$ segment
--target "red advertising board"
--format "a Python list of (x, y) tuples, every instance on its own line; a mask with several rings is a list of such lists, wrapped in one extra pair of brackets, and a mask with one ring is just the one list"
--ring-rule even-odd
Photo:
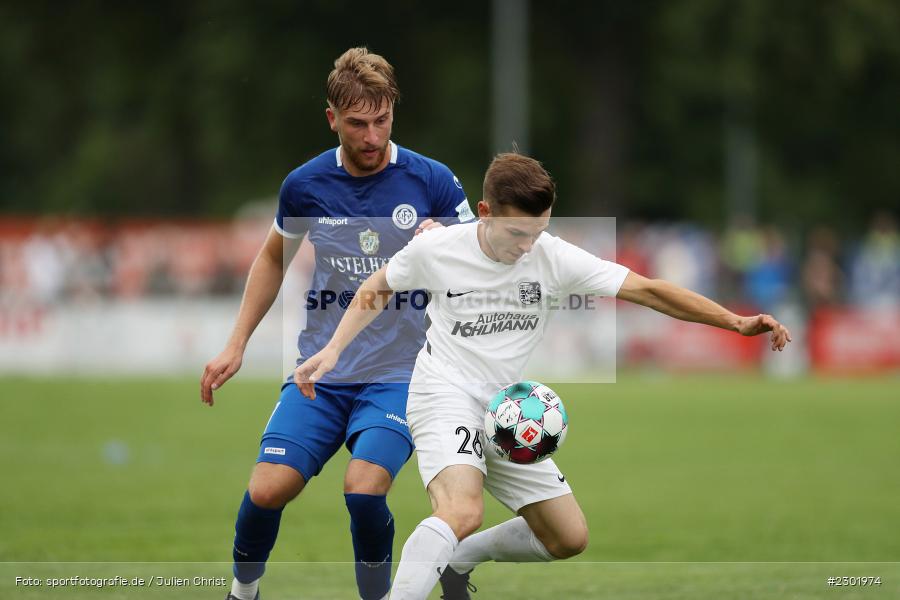
[(758, 366), (765, 341), (764, 337), (748, 338), (729, 331), (672, 319), (661, 332), (659, 343), (656, 347), (658, 361), (665, 367), (681, 370), (725, 370), (744, 369)]
[(867, 373), (900, 369), (900, 308), (872, 309), (831, 308), (819, 310), (813, 315), (809, 325), (808, 338), (811, 363), (814, 369), (821, 371), (853, 373)]
[[(620, 357), (625, 365), (655, 364), (663, 368), (685, 371), (721, 371), (749, 369), (759, 367), (769, 336), (748, 338), (732, 332), (695, 323), (686, 322), (657, 314), (642, 307), (638, 307), (619, 302), (617, 306), (617, 324), (622, 353)], [(736, 309), (740, 314), (753, 314), (752, 310)]]

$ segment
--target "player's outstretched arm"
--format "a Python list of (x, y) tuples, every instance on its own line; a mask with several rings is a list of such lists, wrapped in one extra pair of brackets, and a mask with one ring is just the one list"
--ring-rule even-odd
[(617, 298), (648, 307), (665, 314), (681, 320), (701, 323), (734, 331), (746, 336), (753, 336), (771, 331), (772, 350), (781, 351), (791, 339), (789, 330), (770, 315), (762, 314), (750, 317), (739, 316), (702, 295), (664, 280), (648, 279), (631, 271), (627, 276), (617, 295)]
[(380, 314), (394, 293), (386, 281), (386, 265), (374, 273), (361, 285), (327, 345), (296, 368), (294, 374), (294, 382), (306, 397), (315, 399), (315, 383), (324, 375), (333, 369), (345, 347)]
[(252, 334), (277, 297), (283, 279), (284, 265), (290, 261), (299, 244), (299, 240), (284, 238), (273, 226), (251, 267), (236, 321), (233, 331), (223, 351), (206, 365), (202, 376), (200, 393), (202, 402), (210, 406), (214, 404), (213, 391), (219, 388), (240, 369), (245, 348)]

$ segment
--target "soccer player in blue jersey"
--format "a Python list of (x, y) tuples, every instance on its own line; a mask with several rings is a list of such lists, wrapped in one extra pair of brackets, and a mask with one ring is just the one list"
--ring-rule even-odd
[[(306, 298), (307, 324), (299, 336), (300, 358), (314, 355), (327, 343), (358, 285), (387, 262), (430, 218), (448, 224), (474, 219), (460, 183), (446, 166), (395, 144), (390, 137), (398, 91), (391, 64), (363, 48), (351, 48), (336, 60), (327, 81), (327, 120), (341, 143), (291, 172), (282, 185), (276, 220), (251, 268), (234, 330), (223, 352), (206, 365), (201, 382), (201, 401), (212, 406), (214, 392), (239, 370), (247, 341), (278, 295), (286, 266), (292, 258), (305, 234), (315, 249), (315, 272)], [(237, 516), (233, 553), (235, 577), (227, 600), (250, 600), (259, 597), (259, 581), (277, 535), (283, 509), (344, 443), (352, 454), (344, 479), (345, 502), (349, 512), (359, 594), (363, 600), (386, 598), (390, 585), (394, 524), (385, 498), (397, 473), (410, 456), (413, 447), (406, 421), (406, 397), (416, 354), (424, 342), (424, 294), (386, 312), (346, 353), (327, 381), (318, 385), (315, 400), (304, 397), (289, 378), (281, 387), (281, 395), (262, 436), (259, 455)]]

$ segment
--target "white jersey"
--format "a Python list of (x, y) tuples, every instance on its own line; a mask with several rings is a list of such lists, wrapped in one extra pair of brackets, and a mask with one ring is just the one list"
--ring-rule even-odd
[(472, 390), (489, 384), (493, 389), (522, 379), (522, 372), (532, 352), (540, 342), (549, 317), (572, 294), (616, 296), (629, 271), (626, 267), (601, 259), (578, 247), (550, 234), (542, 233), (531, 250), (512, 265), (493, 261), (484, 254), (478, 242), (476, 222), (425, 231), (417, 236), (388, 262), (386, 274), (388, 284), (394, 291), (424, 289), (432, 295), (426, 311), (426, 346), (418, 353), (410, 390), (432, 388), (442, 382)]

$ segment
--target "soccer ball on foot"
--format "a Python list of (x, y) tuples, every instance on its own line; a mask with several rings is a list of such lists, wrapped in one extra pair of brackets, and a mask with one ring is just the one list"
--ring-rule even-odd
[(539, 462), (551, 456), (564, 441), (568, 427), (568, 417), (561, 400), (549, 387), (535, 381), (524, 381), (506, 386), (497, 392), (490, 402), (485, 417), (485, 432), (492, 448), (499, 456), (515, 463), (528, 464)]

